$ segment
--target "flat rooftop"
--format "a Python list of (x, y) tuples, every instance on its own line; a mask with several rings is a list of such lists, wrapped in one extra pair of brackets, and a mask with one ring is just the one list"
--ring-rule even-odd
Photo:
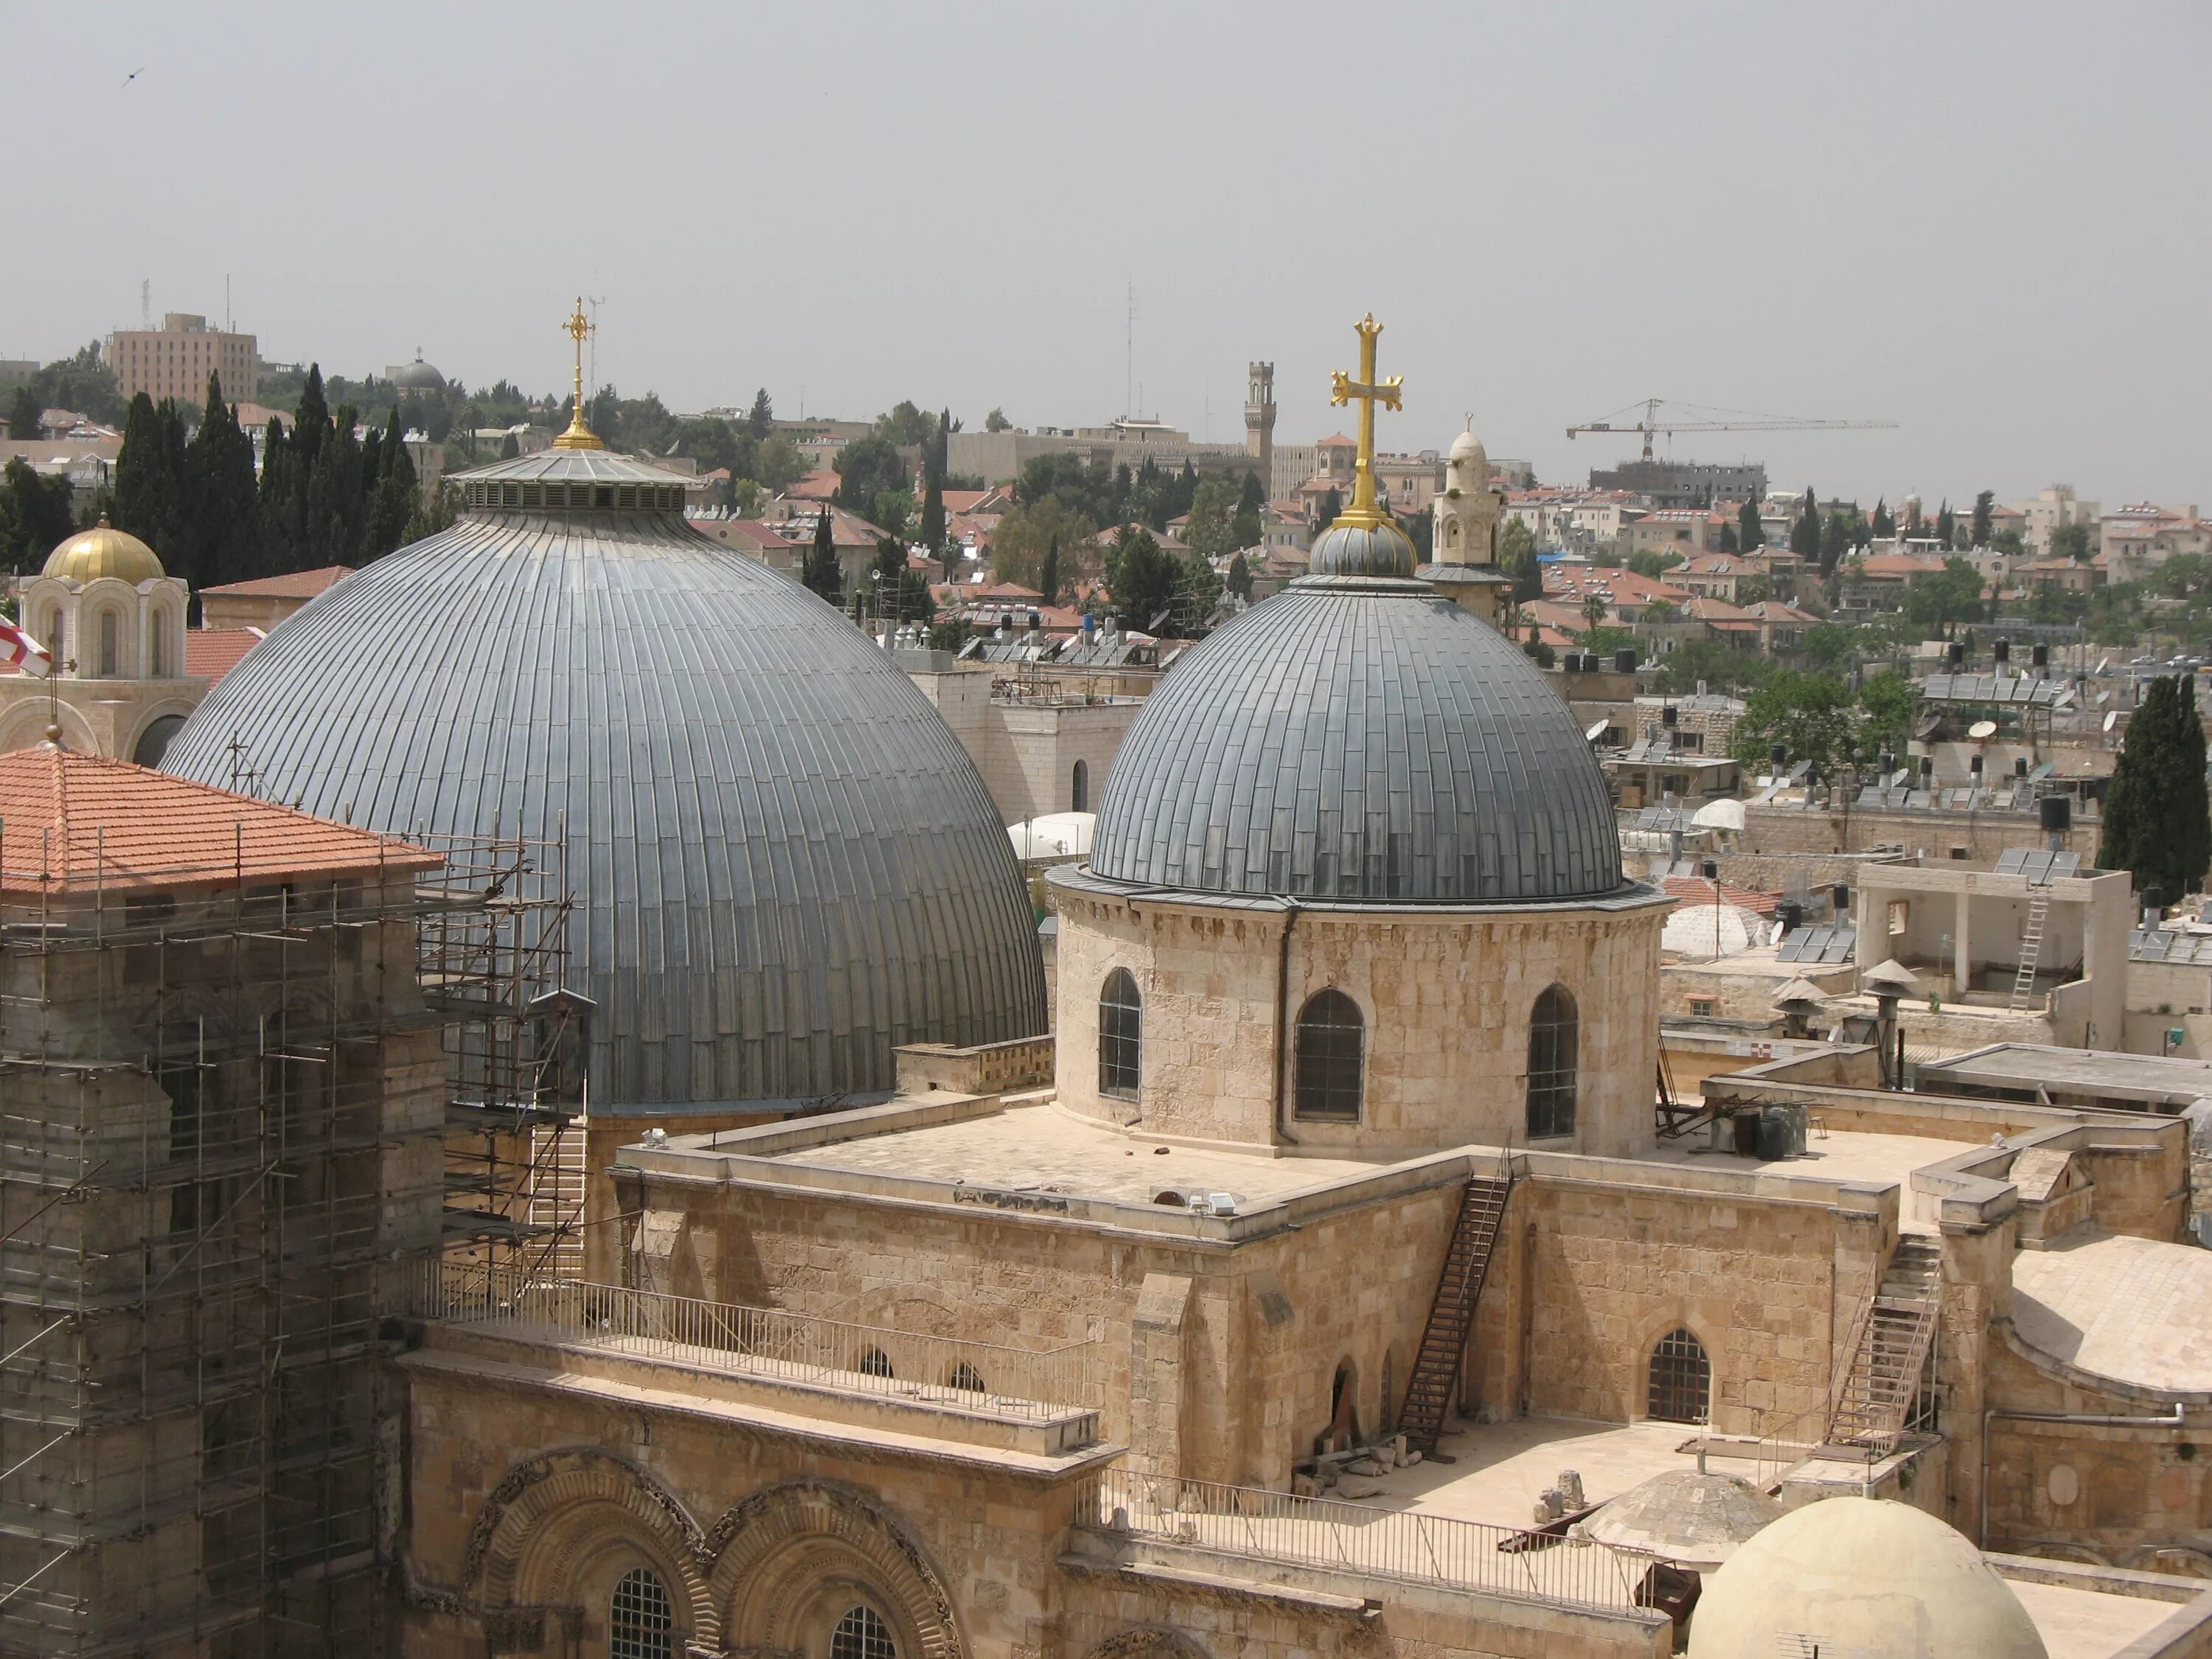
[(2055, 1096), (2132, 1100), (2148, 1104), (2185, 1105), (2197, 1098), (2212, 1096), (2212, 1060), (2074, 1048), (2007, 1042), (1921, 1063), (1918, 1075), (1923, 1090), (1964, 1086), (2018, 1091), (2032, 1096), (2039, 1089)]
[(1403, 1159), (1390, 1153), (1370, 1159), (1270, 1155), (1265, 1147), (1249, 1152), (1165, 1144), (1134, 1137), (1046, 1102), (951, 1122), (902, 1129), (777, 1153), (773, 1160), (782, 1164), (1044, 1194), (1059, 1194), (1146, 1205), (1168, 1188), (1205, 1193), (1228, 1191), (1242, 1202), (1267, 1200), (1370, 1175)]
[(2069, 1236), (2040, 1250), (2021, 1251), (2014, 1259), (2014, 1322), (2019, 1336), (2029, 1346), (2087, 1373), (2162, 1393), (2202, 1393), (2212, 1377), (2212, 1251), (2127, 1236), (2088, 1233)]
[(1905, 1185), (1913, 1172), (1971, 1150), (1975, 1142), (1927, 1137), (1826, 1129), (1817, 1123), (1809, 1127), (1805, 1155), (1778, 1161), (1740, 1157), (1728, 1151), (1709, 1152), (1710, 1131), (1699, 1128), (1676, 1140), (1662, 1140), (1645, 1161), (1771, 1176)]

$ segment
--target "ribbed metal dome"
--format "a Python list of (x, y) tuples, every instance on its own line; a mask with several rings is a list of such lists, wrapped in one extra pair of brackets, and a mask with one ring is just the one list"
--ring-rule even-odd
[(1245, 612), (1181, 659), (1149, 699), (1115, 757), (1101, 804), (1089, 868), (1108, 880), (1185, 890), (1376, 902), (1469, 903), (1589, 900), (1624, 890), (1619, 842), (1607, 784), (1569, 709), (1516, 646), (1423, 583), (1308, 576)]
[(786, 577), (700, 537), (672, 514), (581, 506), (655, 499), (668, 474), (602, 453), (531, 458), (468, 474), (472, 500), (520, 490), (518, 511), (483, 513), (365, 568), (280, 624), (204, 702), (167, 752), (167, 770), (212, 782), (230, 778), (238, 741), (264, 797), (392, 832), (555, 836), (565, 814), (568, 882), (583, 900), (569, 927), (570, 983), (594, 1000), (592, 1110), (616, 1112), (878, 1092), (892, 1086), (894, 1043), (1003, 1041), (1045, 1030), (1043, 985), (1031, 908), (995, 807), (972, 763), (926, 698), (830, 605)]

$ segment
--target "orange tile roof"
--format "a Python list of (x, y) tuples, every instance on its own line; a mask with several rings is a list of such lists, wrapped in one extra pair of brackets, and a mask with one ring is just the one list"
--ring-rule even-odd
[(1782, 895), (1747, 890), (1723, 883), (1717, 884), (1701, 877), (1676, 876), (1665, 878), (1659, 884), (1682, 906), (1712, 905), (1715, 901), (1715, 889), (1717, 884), (1723, 902), (1763, 915), (1773, 915)]
[(16, 896), (99, 888), (116, 890), (202, 887), (295, 876), (428, 870), (443, 864), (442, 856), (408, 843), (125, 763), (44, 745), (0, 755), (0, 892)]
[(207, 587), (200, 590), (204, 594), (309, 599), (316, 597), (353, 572), (353, 567), (332, 566)]
[(185, 671), (187, 677), (219, 682), (241, 661), (246, 653), (265, 636), (260, 629), (188, 629), (185, 639)]

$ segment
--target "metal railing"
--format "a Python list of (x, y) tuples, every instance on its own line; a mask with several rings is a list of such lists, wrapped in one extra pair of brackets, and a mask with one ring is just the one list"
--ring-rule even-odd
[(1611, 1611), (1635, 1607), (1635, 1589), (1650, 1561), (1583, 1540), (1411, 1511), (1377, 1510), (1362, 1504), (1116, 1469), (1096, 1476), (1091, 1514), (1078, 1513), (1082, 1523), (1193, 1547), (1286, 1563)]
[(611, 1352), (767, 1381), (808, 1383), (1038, 1422), (1100, 1407), (1095, 1341), (1034, 1350), (937, 1337), (536, 1273), (524, 1268), (447, 1261), (426, 1263), (418, 1316), (539, 1340), (604, 1346)]

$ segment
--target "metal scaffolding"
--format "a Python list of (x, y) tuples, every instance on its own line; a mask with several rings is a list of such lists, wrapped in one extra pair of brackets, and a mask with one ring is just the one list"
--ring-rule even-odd
[(435, 846), (445, 868), (295, 876), (233, 867), (165, 874), (160, 891), (52, 880), (40, 836), (0, 836), (0, 1651), (13, 1656), (369, 1654), (382, 1645), (380, 1567), (390, 1560), (400, 1445), (387, 1353), (426, 1258), (441, 1250), (550, 1273), (573, 1255), (580, 1206), (563, 1186), (580, 1131), (581, 1007), (560, 990), (568, 896), (544, 848), (514, 840)]

